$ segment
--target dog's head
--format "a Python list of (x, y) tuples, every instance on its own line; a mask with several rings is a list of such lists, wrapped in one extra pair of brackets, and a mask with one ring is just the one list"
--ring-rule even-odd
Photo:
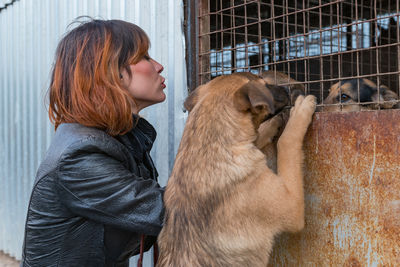
[(233, 73), (235, 74), (220, 76), (205, 84), (201, 85), (192, 92), (187, 98), (184, 105), (189, 112), (201, 105), (209, 105), (208, 111), (213, 112), (216, 106), (224, 104), (226, 108), (233, 108), (242, 113), (250, 113), (254, 124), (256, 128), (264, 121), (268, 119), (278, 112), (290, 102), (286, 90), (278, 86), (266, 84), (264, 80), (260, 77), (251, 73)]
[[(341, 81), (331, 86), (328, 97), (324, 100), (324, 104), (331, 104), (344, 103), (341, 109), (339, 105), (331, 106), (327, 106), (323, 108), (323, 111), (339, 111), (340, 109), (343, 111), (347, 111), (370, 110), (380, 108), (386, 109), (393, 108), (397, 103), (398, 98), (397, 94), (384, 85), (380, 85), (378, 93), (378, 88), (375, 83), (367, 79), (350, 79)], [(377, 101), (385, 103), (378, 103)], [(383, 102), (385, 101), (391, 101), (389, 102)], [(375, 103), (368, 103), (373, 102)]]
[(271, 71), (264, 71), (261, 75), (261, 76), (267, 84), (274, 85), (282, 86), (286, 91), (289, 96), (290, 94), (290, 101), (293, 106), (295, 102), (295, 101), (299, 95), (303, 95), (305, 94), (305, 90), (304, 85), (295, 80), (291, 78), (287, 75), (281, 72), (275, 71), (269, 70)]

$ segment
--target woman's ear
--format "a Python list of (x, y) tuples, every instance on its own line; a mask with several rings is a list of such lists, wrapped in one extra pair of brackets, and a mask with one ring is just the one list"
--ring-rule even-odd
[(130, 74), (131, 75), (126, 68), (124, 68), (120, 70), (119, 75), (120, 80), (123, 85), (126, 86), (128, 85), (128, 82), (130, 78)]

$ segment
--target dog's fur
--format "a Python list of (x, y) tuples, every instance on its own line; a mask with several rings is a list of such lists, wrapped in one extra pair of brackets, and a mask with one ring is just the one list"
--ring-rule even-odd
[(281, 72), (269, 70), (270, 71), (266, 71), (262, 72), (261, 76), (266, 83), (272, 85), (274, 85), (283, 86), (287, 91), (290, 96), (291, 104), (295, 104), (295, 101), (299, 95), (304, 95), (305, 91), (304, 85), (288, 76), (287, 74)]
[(288, 122), (278, 142), (278, 174), (273, 173), (266, 165), (266, 157), (255, 145), (258, 125), (275, 112), (273, 96), (260, 80), (237, 75), (221, 76), (199, 87), (188, 98), (184, 106), (190, 111), (172, 173), (167, 185), (164, 199), (166, 210), (165, 224), (158, 238), (160, 253), (158, 265), (174, 267), (189, 266), (193, 267), (202, 266), (266, 266), (275, 235), (283, 231), (296, 232), (304, 227), (304, 205), (302, 164), (303, 160), (302, 143), (316, 105), (314, 96), (299, 96), (293, 108)]
[[(256, 141), (256, 146), (266, 155), (267, 159), (267, 164), (269, 168), (276, 172), (277, 166), (277, 147), (276, 142), (289, 118), (289, 110), (285, 109), (279, 114), (261, 124), (258, 130), (259, 136)], [(304, 85), (297, 81), (291, 78), (286, 74), (281, 72), (273, 71), (264, 71), (261, 75), (266, 84), (273, 85), (277, 85), (280, 89), (284, 88), (290, 97), (290, 102), (292, 106), (299, 95), (305, 95), (305, 90)]]
[[(331, 86), (328, 97), (324, 100), (324, 104), (335, 104), (342, 103), (343, 105), (324, 106), (322, 110), (325, 111), (350, 111), (369, 110), (381, 108), (382, 109), (398, 108), (399, 106), (396, 100), (398, 100), (398, 95), (383, 84), (379, 88), (379, 94), (377, 85), (373, 82), (367, 79), (349, 79), (338, 82)], [(359, 86), (359, 92), (357, 91)], [(367, 103), (369, 102), (375, 102), (373, 103)]]

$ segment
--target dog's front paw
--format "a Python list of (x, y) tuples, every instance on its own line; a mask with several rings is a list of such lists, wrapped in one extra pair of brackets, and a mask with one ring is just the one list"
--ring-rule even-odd
[(272, 118), (266, 121), (261, 124), (258, 130), (258, 136), (256, 140), (255, 145), (260, 149), (264, 148), (267, 145), (272, 143), (274, 138), (278, 133), (281, 126), (282, 128), (283, 124), (283, 120), (282, 116), (278, 115), (277, 115)]
[(296, 101), (295, 106), (291, 110), (289, 120), (281, 137), (278, 142), (282, 144), (289, 143), (293, 143), (293, 142), (301, 144), (306, 133), (308, 127), (311, 122), (313, 113), (315, 112), (316, 106), (316, 100), (315, 96), (310, 95), (305, 97), (303, 96), (299, 96)]
[(310, 124), (311, 120), (316, 108), (316, 97), (312, 95), (309, 95), (305, 97), (303, 96), (299, 96), (296, 100), (295, 105), (291, 110), (290, 119), (298, 121), (300, 121), (308, 127), (309, 123)]

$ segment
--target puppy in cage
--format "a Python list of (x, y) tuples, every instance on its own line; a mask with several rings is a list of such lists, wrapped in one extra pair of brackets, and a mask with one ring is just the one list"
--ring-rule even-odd
[(267, 266), (275, 235), (284, 231), (295, 232), (304, 228), (304, 199), (302, 166), (303, 158), (302, 143), (316, 106), (315, 96), (298, 96), (291, 110), (289, 120), (278, 141), (277, 161), (278, 167), (277, 174), (266, 166), (266, 156), (256, 145), (257, 129), (262, 122), (276, 113), (276, 107), (289, 100), (285, 89), (267, 85), (260, 77), (250, 74), (237, 73), (218, 77), (199, 87), (186, 99), (185, 106), (189, 114), (172, 173), (167, 185), (164, 197), (166, 212), (164, 226), (158, 238), (160, 254), (157, 266), (183, 267), (222, 266)]
[(400, 106), (398, 95), (393, 91), (384, 85), (378, 86), (370, 80), (363, 78), (365, 79), (349, 79), (338, 82), (330, 87), (329, 94), (322, 104), (329, 104), (322, 107), (322, 111), (358, 111), (363, 110), (384, 109), (399, 108)]

